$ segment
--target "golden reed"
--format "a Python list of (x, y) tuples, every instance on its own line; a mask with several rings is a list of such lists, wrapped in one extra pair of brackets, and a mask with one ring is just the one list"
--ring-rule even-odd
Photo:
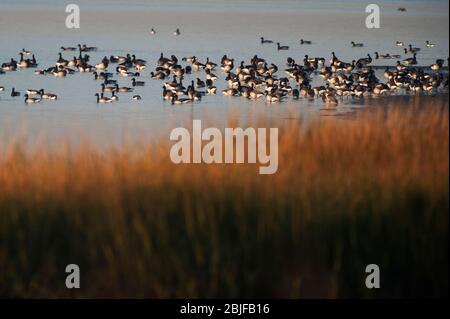
[[(294, 121), (279, 128), (279, 168), (275, 175), (259, 175), (252, 164), (209, 165), (203, 164), (173, 164), (168, 157), (171, 143), (167, 138), (156, 146), (131, 145), (101, 152), (93, 146), (29, 151), (19, 143), (13, 143), (0, 154), (0, 297), (332, 297), (427, 297), (448, 296), (449, 122), (447, 95), (442, 98), (417, 98), (405, 103), (396, 99), (397, 106), (367, 108), (349, 120), (316, 119), (311, 122)], [(81, 270), (81, 289), (69, 290), (64, 286), (66, 264), (77, 263)], [(366, 264), (380, 265), (382, 289), (369, 290), (364, 286)]]

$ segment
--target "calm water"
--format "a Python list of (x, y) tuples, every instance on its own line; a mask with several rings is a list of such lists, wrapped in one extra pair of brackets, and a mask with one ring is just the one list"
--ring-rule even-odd
[[(343, 60), (349, 61), (375, 52), (397, 54), (404, 53), (394, 44), (397, 40), (423, 47), (418, 59), (420, 65), (430, 65), (437, 58), (447, 58), (449, 54), (449, 1), (377, 1), (381, 8), (381, 29), (365, 29), (365, 8), (368, 2), (352, 0), (340, 1), (249, 0), (135, 1), (78, 0), (81, 10), (81, 29), (71, 30), (65, 28), (65, 3), (55, 0), (2, 0), (0, 4), (0, 62), (6, 62), (12, 57), (18, 58), (18, 52), (24, 47), (34, 52), (41, 68), (47, 68), (55, 63), (59, 46), (74, 46), (80, 42), (99, 47), (99, 52), (90, 53), (92, 64), (98, 63), (103, 56), (133, 54), (149, 61), (149, 68), (142, 73), (141, 80), (146, 81), (146, 86), (135, 91), (144, 99), (139, 102), (131, 102), (131, 94), (121, 94), (119, 102), (108, 105), (96, 105), (94, 94), (100, 91), (100, 83), (94, 80), (91, 74), (76, 74), (59, 80), (51, 76), (38, 76), (30, 69), (0, 75), (0, 85), (7, 89), (0, 93), (0, 135), (3, 144), (12, 136), (23, 135), (32, 143), (38, 139), (51, 142), (63, 137), (75, 142), (82, 137), (88, 137), (102, 145), (115, 145), (126, 139), (141, 136), (163, 136), (174, 127), (188, 123), (193, 119), (204, 119), (222, 126), (230, 117), (243, 121), (262, 115), (271, 122), (346, 113), (366, 106), (374, 101), (343, 101), (335, 111), (324, 110), (322, 103), (299, 100), (269, 106), (262, 100), (254, 102), (236, 98), (228, 98), (221, 95), (205, 97), (201, 102), (190, 105), (172, 106), (161, 98), (162, 82), (153, 80), (149, 77), (150, 70), (161, 52), (178, 56), (197, 55), (202, 62), (208, 57), (217, 63), (224, 53), (238, 61), (251, 58), (255, 53), (282, 68), (286, 57), (290, 56), (300, 61), (305, 54), (329, 58), (332, 50)], [(13, 99), (8, 95), (12, 86), (23, 93), (28, 88), (42, 88), (59, 96), (56, 102), (47, 101), (36, 105), (25, 105), (22, 98)], [(277, 52), (275, 45), (261, 45), (258, 40), (261, 35), (291, 47), (289, 51)], [(219, 91), (224, 87), (224, 75), (217, 69)], [(365, 43), (365, 48), (350, 48), (351, 40)], [(314, 41), (312, 45), (302, 47), (299, 43), (300, 38)], [(119, 85), (130, 86), (130, 78), (119, 78)], [(374, 64), (394, 64), (395, 60), (375, 60)], [(424, 45), (426, 39), (438, 45), (428, 50)], [(179, 26), (182, 35), (176, 38), (171, 34)], [(204, 77), (204, 72), (186, 78), (186, 83), (197, 76)], [(402, 13), (397, 11), (397, 7), (406, 7), (409, 11)], [(149, 33), (150, 28), (155, 28), (158, 33), (152, 37)], [(65, 53), (64, 58), (71, 58), (73, 54)]]

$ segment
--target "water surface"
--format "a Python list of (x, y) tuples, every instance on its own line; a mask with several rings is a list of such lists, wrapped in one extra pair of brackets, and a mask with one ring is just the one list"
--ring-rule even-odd
[[(190, 105), (172, 106), (161, 98), (162, 82), (150, 79), (149, 72), (161, 52), (178, 56), (197, 55), (202, 62), (208, 57), (217, 63), (225, 53), (239, 61), (257, 54), (276, 64), (282, 69), (288, 56), (300, 61), (305, 54), (329, 58), (332, 50), (343, 60), (350, 61), (376, 51), (381, 53), (402, 54), (402, 49), (395, 46), (397, 40), (423, 47), (418, 59), (420, 65), (430, 65), (437, 58), (447, 58), (449, 54), (449, 32), (448, 1), (377, 1), (381, 9), (381, 29), (369, 29), (365, 27), (365, 8), (368, 2), (355, 0), (335, 1), (254, 0), (132, 1), (81, 0), (75, 1), (81, 8), (81, 29), (75, 30), (65, 29), (65, 3), (57, 0), (7, 0), (0, 3), (0, 61), (4, 62), (15, 56), (17, 60), (20, 49), (27, 48), (34, 52), (41, 68), (46, 68), (54, 64), (60, 46), (74, 46), (79, 43), (98, 46), (100, 50), (91, 54), (92, 63), (98, 63), (103, 56), (133, 54), (149, 61), (150, 68), (143, 72), (141, 80), (146, 81), (146, 86), (135, 91), (144, 98), (139, 102), (130, 102), (130, 95), (121, 94), (119, 102), (109, 105), (96, 105), (94, 94), (100, 91), (100, 83), (94, 81), (91, 74), (75, 74), (64, 79), (34, 75), (32, 68), (0, 75), (0, 86), (6, 87), (6, 92), (0, 92), (0, 133), (3, 141), (21, 132), (32, 142), (38, 139), (53, 141), (63, 137), (75, 142), (86, 136), (100, 145), (118, 145), (128, 138), (147, 136), (158, 137), (165, 136), (174, 127), (184, 125), (193, 119), (205, 119), (222, 127), (230, 117), (245, 121), (249, 118), (262, 116), (269, 121), (304, 118), (345, 113), (372, 104), (373, 100), (344, 100), (335, 111), (324, 110), (321, 102), (303, 100), (270, 105), (262, 101), (247, 101), (241, 98), (229, 98), (219, 95), (205, 97), (201, 102)], [(24, 93), (27, 88), (43, 88), (60, 96), (57, 102), (46, 101), (37, 105), (25, 105), (22, 98), (14, 100), (8, 96), (12, 86)], [(259, 41), (261, 35), (291, 47), (289, 51), (278, 52), (274, 45), (261, 45)], [(217, 69), (219, 91), (224, 87), (224, 75)], [(349, 45), (352, 40), (365, 43), (365, 48), (353, 48)], [(300, 38), (314, 41), (312, 45), (302, 47), (299, 43)], [(119, 85), (130, 86), (130, 78), (119, 78)], [(375, 60), (374, 64), (395, 64), (394, 60)], [(428, 50), (424, 45), (426, 39), (438, 45)], [(204, 77), (204, 72), (186, 78), (186, 83), (197, 77)], [(171, 34), (178, 26), (182, 31), (178, 38)], [(149, 33), (150, 28), (155, 28), (158, 33), (152, 37)], [(397, 7), (407, 7), (407, 13), (398, 12)], [(71, 53), (65, 53), (64, 58), (72, 58)], [(281, 70), (278, 76), (285, 76)]]

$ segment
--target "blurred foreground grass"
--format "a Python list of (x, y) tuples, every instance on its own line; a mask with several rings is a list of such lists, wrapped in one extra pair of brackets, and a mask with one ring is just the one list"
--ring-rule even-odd
[[(0, 153), (0, 297), (337, 297), (433, 297), (448, 296), (449, 123), (448, 104), (448, 99), (427, 101), (427, 105), (393, 108), (361, 113), (355, 121), (316, 120), (305, 127), (301, 121), (280, 127), (278, 173), (270, 176), (259, 175), (255, 165), (173, 165), (168, 157), (170, 144), (166, 141), (156, 146), (128, 146), (104, 152), (88, 146), (73, 150), (69, 148), (28, 152), (17, 142)], [(381, 290), (368, 290), (365, 286), (365, 265), (376, 263), (381, 267)], [(65, 289), (65, 265), (75, 263), (81, 267), (81, 290)]]

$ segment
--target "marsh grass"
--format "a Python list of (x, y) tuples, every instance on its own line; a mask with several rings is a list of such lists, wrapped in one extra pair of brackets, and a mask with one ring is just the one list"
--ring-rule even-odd
[[(87, 145), (74, 149), (67, 147), (51, 151), (46, 149), (26, 150), (21, 143), (13, 143), (0, 154), (0, 297), (7, 297), (309, 297), (448, 297), (449, 123), (447, 98), (440, 100), (427, 100), (426, 106), (391, 107), (360, 113), (355, 120), (343, 121), (316, 120), (306, 126), (303, 122), (293, 121), (280, 128), (278, 173), (268, 176), (259, 175), (256, 165), (174, 165), (169, 158), (170, 142), (162, 141), (156, 145), (130, 145), (106, 151)], [(81, 290), (65, 289), (65, 265), (75, 263), (81, 267)], [(381, 270), (381, 289), (371, 291), (365, 287), (365, 265), (377, 263)]]

